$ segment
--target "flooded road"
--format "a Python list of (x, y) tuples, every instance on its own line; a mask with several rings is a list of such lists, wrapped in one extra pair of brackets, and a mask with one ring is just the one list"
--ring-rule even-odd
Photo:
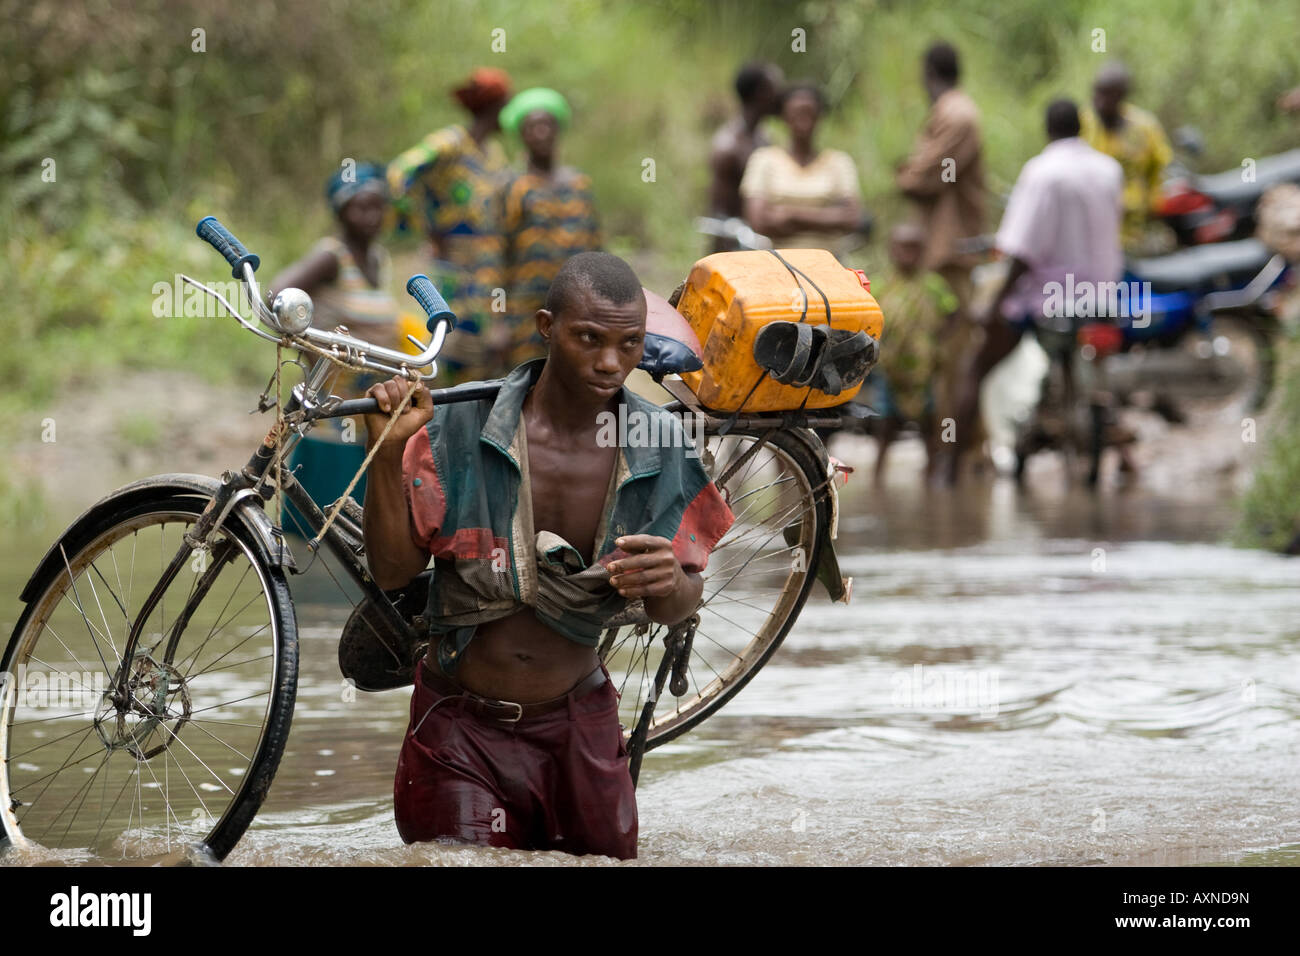
[[(887, 494), (877, 496), (861, 470), (844, 489), (838, 547), (844, 572), (856, 578), (851, 605), (831, 605), (819, 585), (777, 655), (733, 701), (698, 729), (646, 756), (639, 789), (640, 859), (629, 862), (400, 842), (392, 818), (392, 773), (408, 714), (409, 691), (352, 695), (337, 670), (337, 637), (346, 612), (321, 574), (293, 582), (300, 626), (302, 673), (287, 752), (266, 803), (227, 865), (397, 865), (882, 864), (887, 865), (1300, 863), (1300, 565), (1291, 559), (1221, 545), (1234, 517), (1230, 500), (1209, 488), (1177, 499), (1133, 493), (1018, 493), (1007, 483), (991, 483), (954, 494), (926, 494), (898, 462)], [(5, 632), (11, 630), (25, 565), (48, 540), (7, 550), (0, 576)]]

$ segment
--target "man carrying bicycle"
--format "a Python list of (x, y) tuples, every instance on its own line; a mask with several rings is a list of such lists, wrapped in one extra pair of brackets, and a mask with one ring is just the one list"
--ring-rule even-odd
[[(564, 263), (535, 319), (549, 355), (511, 371), (496, 399), (432, 406), (429, 392), (419, 385), (371, 464), (365, 506), (366, 547), (374, 580), (385, 589), (403, 588), (435, 559), (428, 609), (431, 647), (418, 669), (409, 725), (395, 777), (395, 817), (406, 843), (443, 837), (495, 846), (636, 857), (637, 813), (613, 685), (595, 650), (606, 621), (638, 600), (651, 621), (669, 625), (689, 617), (699, 604), (707, 555), (735, 520), (686, 440), (652, 447), (601, 442), (597, 416), (625, 405), (670, 429), (682, 429), (674, 416), (625, 388), (623, 382), (642, 357), (647, 304), (639, 281), (627, 263), (606, 253), (582, 253)], [(410, 386), (397, 378), (370, 389), (383, 413), (366, 416), (372, 445)]]

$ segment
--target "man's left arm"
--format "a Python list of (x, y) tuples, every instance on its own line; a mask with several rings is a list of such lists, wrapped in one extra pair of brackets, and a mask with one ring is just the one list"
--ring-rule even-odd
[(676, 455), (666, 449), (648, 513), (649, 520), (638, 533), (620, 535), (614, 543), (620, 554), (607, 565), (611, 584), (624, 598), (642, 598), (650, 620), (671, 625), (689, 617), (698, 608), (703, 590), (703, 574), (711, 552), (734, 523), (735, 517), (700, 461), (694, 445), (675, 418), (669, 416), (677, 435), (671, 446)]

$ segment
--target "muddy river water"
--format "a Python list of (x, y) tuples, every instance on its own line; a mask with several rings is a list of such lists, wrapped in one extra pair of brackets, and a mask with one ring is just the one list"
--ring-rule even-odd
[[(647, 755), (639, 788), (640, 858), (626, 864), (1300, 864), (1300, 563), (1222, 544), (1235, 516), (1229, 498), (1213, 490), (1178, 498), (1040, 488), (1030, 495), (991, 481), (949, 495), (924, 492), (902, 472), (882, 495), (860, 471), (844, 490), (838, 549), (844, 571), (856, 579), (851, 605), (831, 604), (818, 587), (778, 654), (739, 696), (697, 730)], [(410, 693), (341, 695), (335, 651), (346, 609), (319, 580), (294, 581), (301, 635), (302, 669), (292, 733), (269, 799), (227, 865), (450, 864), (615, 865), (610, 860), (427, 844), (403, 847), (392, 821), (392, 778)], [(0, 618), (7, 636), (17, 612), (15, 597), (30, 564), (58, 529), (23, 532), (0, 560)]]

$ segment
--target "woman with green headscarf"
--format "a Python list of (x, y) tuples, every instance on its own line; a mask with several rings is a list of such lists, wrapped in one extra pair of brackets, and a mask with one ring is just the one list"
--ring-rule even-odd
[(557, 164), (558, 133), (569, 125), (571, 110), (565, 98), (554, 90), (538, 87), (519, 92), (502, 110), (500, 118), (503, 129), (521, 139), (527, 154), (527, 167), (508, 181), (502, 192), (502, 222), (507, 295), (508, 340), (499, 342), (498, 364), (502, 374), (524, 361), (546, 354), (534, 320), (536, 311), (543, 308), (549, 285), (563, 263), (575, 253), (600, 250), (601, 241), (590, 177), (574, 168)]

